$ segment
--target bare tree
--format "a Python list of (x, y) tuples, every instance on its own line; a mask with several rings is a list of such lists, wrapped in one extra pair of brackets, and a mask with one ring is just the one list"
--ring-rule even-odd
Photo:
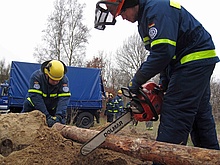
[(139, 35), (135, 33), (136, 34), (131, 35), (126, 41), (125, 39), (123, 46), (116, 51), (116, 62), (118, 67), (117, 68), (117, 81), (115, 81), (115, 86), (119, 89), (123, 86), (127, 86), (129, 82), (141, 65), (146, 59), (149, 54), (149, 51), (146, 50), (142, 41)]
[(83, 60), (85, 56), (85, 47), (88, 42), (89, 32), (87, 26), (82, 23), (83, 17), (83, 10), (86, 4), (80, 4), (75, 0), (56, 0), (54, 4), (55, 11), (48, 17), (47, 29), (43, 30), (44, 35), (43, 38), (43, 45), (38, 45), (35, 49), (34, 57), (40, 62), (50, 59), (56, 59), (64, 61), (68, 66), (74, 65), (75, 66), (83, 66)]
[[(140, 35), (135, 34), (131, 36), (124, 42), (124, 43), (122, 47), (117, 50), (115, 55), (110, 52), (110, 53), (104, 57), (104, 50), (103, 52), (99, 52), (103, 58), (105, 62), (105, 66), (102, 73), (106, 90), (115, 93), (122, 87), (126, 87), (131, 79), (144, 61), (145, 61), (149, 53), (145, 48), (139, 36)], [(158, 82), (159, 77), (158, 75), (153, 78), (152, 77), (152, 81)]]
[(220, 82), (215, 80), (213, 77), (211, 80), (210, 87), (211, 85), (211, 97), (210, 101), (212, 105), (213, 113), (214, 116), (217, 122), (218, 121), (219, 123), (220, 119), (220, 103), (219, 105), (220, 101)]
[(105, 63), (106, 63), (105, 67), (104, 78), (105, 85), (107, 89), (113, 91), (114, 89), (115, 84), (114, 83), (117, 76), (117, 72), (115, 70), (114, 63), (111, 61), (113, 61), (112, 58), (113, 57), (112, 53), (109, 53), (108, 56), (109, 57), (105, 59)]
[(136, 34), (131, 35), (128, 39), (124, 41), (124, 46), (123, 44), (122, 48), (119, 48), (116, 53), (116, 61), (118, 65), (121, 72), (123, 72), (126, 77), (128, 77), (128, 79), (131, 79), (141, 65), (146, 59), (146, 58), (149, 54), (149, 51), (146, 50), (143, 43), (140, 38), (138, 34), (134, 33)]
[(6, 59), (2, 59), (1, 61), (0, 59), (0, 83), (2, 83), (6, 81), (7, 80), (9, 80), (10, 74), (10, 64), (6, 65), (5, 60)]
[(102, 70), (105, 68), (105, 63), (102, 56), (98, 57), (95, 57), (95, 55), (91, 61), (87, 61), (86, 66), (86, 67), (93, 68), (98, 68)]

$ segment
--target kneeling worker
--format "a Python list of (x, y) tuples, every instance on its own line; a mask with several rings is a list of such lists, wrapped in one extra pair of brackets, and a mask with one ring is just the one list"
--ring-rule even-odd
[(69, 82), (67, 76), (65, 75), (67, 71), (67, 68), (63, 62), (56, 60), (50, 60), (43, 63), (40, 70), (36, 70), (32, 75), (30, 79), (30, 84), (27, 96), (27, 99), (25, 100), (22, 112), (29, 112), (34, 110), (38, 110), (45, 114), (47, 121), (48, 126), (51, 127), (57, 122), (64, 124), (66, 123), (66, 112), (70, 97), (71, 94), (69, 90)]

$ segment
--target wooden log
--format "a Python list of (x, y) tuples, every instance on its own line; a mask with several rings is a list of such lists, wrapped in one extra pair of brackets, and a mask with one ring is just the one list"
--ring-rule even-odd
[[(105, 142), (99, 147), (123, 153), (141, 160), (148, 161), (152, 161), (164, 164), (174, 165), (178, 164), (179, 165), (196, 165), (200, 164), (211, 165), (215, 165), (220, 164), (220, 150), (214, 150), (195, 147), (179, 145), (172, 144), (154, 141), (142, 138), (136, 138), (125, 136), (114, 134), (116, 135), (108, 135)], [(59, 131), (65, 137), (81, 143), (85, 143), (86, 142), (96, 135), (99, 131), (92, 130), (88, 129), (84, 129), (73, 126), (68, 126), (57, 123), (52, 128)]]

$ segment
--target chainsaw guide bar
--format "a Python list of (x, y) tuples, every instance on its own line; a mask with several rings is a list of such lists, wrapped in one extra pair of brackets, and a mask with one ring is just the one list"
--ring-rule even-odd
[(103, 143), (104, 143), (106, 139), (109, 134), (115, 134), (127, 125), (132, 119), (131, 112), (126, 112), (126, 113), (121, 116), (121, 117), (117, 119), (109, 125), (103, 130), (100, 132), (95, 136), (83, 145), (80, 150), (80, 153), (85, 156), (92, 152), (94, 150), (98, 147)]

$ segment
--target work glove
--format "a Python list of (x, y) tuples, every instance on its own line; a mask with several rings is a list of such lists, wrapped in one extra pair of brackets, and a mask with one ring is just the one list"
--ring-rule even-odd
[(63, 124), (66, 124), (66, 118), (61, 116), (62, 115), (56, 115), (55, 118), (56, 122)]
[(57, 123), (65, 124), (65, 120), (61, 117), (63, 116), (57, 115), (55, 116), (48, 116), (47, 119), (47, 123), (49, 127), (52, 127), (55, 123), (59, 122)]
[(170, 79), (169, 72), (170, 72), (170, 68), (169, 66), (166, 70), (162, 71), (161, 71), (160, 75), (159, 86), (162, 91), (163, 89), (163, 92), (167, 92), (165, 91), (167, 90)]
[(62, 116), (58, 115), (55, 116), (55, 121), (59, 123), (63, 123), (62, 120)]
[(56, 122), (56, 119), (54, 117), (50, 116), (48, 116), (46, 120), (47, 120), (47, 123), (48, 127), (52, 127)]
[(134, 80), (133, 78), (129, 83), (128, 88), (130, 92), (134, 94), (138, 94), (139, 92), (139, 88), (142, 86), (140, 85), (135, 81)]
[(164, 92), (166, 92), (166, 89), (167, 91), (169, 81), (167, 80), (160, 80), (159, 85), (160, 89)]

